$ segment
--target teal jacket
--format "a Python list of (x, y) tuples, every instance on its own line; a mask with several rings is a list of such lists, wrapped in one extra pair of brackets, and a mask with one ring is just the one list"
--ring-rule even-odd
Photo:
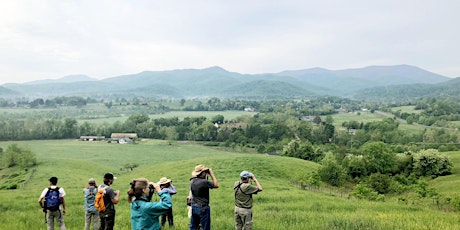
[(160, 192), (158, 194), (160, 198), (160, 202), (147, 202), (147, 197), (141, 197), (138, 199), (134, 199), (130, 205), (132, 230), (160, 230), (159, 216), (166, 213), (168, 209), (172, 207), (172, 200), (170, 194), (167, 192)]

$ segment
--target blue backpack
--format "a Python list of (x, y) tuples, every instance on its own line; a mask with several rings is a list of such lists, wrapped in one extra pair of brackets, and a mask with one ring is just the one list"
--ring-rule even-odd
[(95, 186), (91, 186), (86, 190), (85, 191), (85, 198), (84, 207), (86, 211), (91, 212), (96, 212), (95, 202), (95, 198), (98, 190)]
[(61, 202), (60, 200), (59, 191), (59, 189), (61, 188), (57, 187), (53, 189), (50, 186), (45, 196), (45, 208), (46, 210), (55, 211), (59, 210), (59, 206)]

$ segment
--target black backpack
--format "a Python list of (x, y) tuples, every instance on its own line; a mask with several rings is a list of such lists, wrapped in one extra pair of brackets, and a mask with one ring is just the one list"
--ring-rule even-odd
[(45, 208), (46, 210), (55, 211), (59, 210), (59, 205), (60, 207), (61, 202), (59, 194), (59, 187), (57, 187), (53, 189), (50, 186), (45, 196)]

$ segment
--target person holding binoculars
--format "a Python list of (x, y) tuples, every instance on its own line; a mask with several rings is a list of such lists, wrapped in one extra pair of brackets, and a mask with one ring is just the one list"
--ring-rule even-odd
[[(209, 202), (209, 189), (219, 188), (218, 182), (216, 178), (212, 169), (200, 164), (195, 167), (194, 171), (192, 171), (192, 177), (190, 180), (190, 188), (192, 197), (191, 200), (191, 205), (192, 213), (190, 223), (190, 230), (199, 229), (200, 225), (202, 230), (211, 230), (211, 216)], [(207, 175), (211, 175), (212, 181), (207, 181)]]
[[(131, 221), (132, 229), (140, 229), (159, 230), (160, 228), (159, 217), (167, 212), (172, 206), (172, 202), (170, 194), (166, 191), (162, 191), (160, 187), (157, 183), (150, 182), (145, 178), (139, 178), (135, 179), (130, 183), (131, 187), (128, 193), (130, 204), (131, 217)], [(153, 194), (152, 190), (157, 193), (160, 198), (160, 202), (150, 202), (149, 198), (149, 194)]]
[[(252, 195), (262, 191), (263, 189), (261, 185), (253, 173), (246, 171), (242, 171), (240, 174), (240, 181), (236, 181), (234, 185), (235, 209), (234, 208), (235, 226), (235, 230), (248, 230), (252, 229), (253, 218), (253, 214), (252, 210), (253, 200)], [(251, 179), (256, 185), (252, 185), (250, 182)]]
[[(162, 192), (163, 191), (167, 192), (171, 195), (171, 199), (173, 195), (177, 193), (175, 186), (172, 184), (172, 180), (167, 178), (168, 177), (162, 177), (157, 183), (160, 187)], [(164, 229), (164, 224), (165, 226), (166, 221), (168, 221), (169, 227), (170, 229), (174, 229), (173, 211), (171, 206), (171, 208), (166, 212), (168, 213), (161, 215), (161, 228)]]

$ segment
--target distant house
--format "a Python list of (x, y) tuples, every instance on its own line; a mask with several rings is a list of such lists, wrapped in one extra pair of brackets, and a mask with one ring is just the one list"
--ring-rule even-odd
[(352, 135), (355, 135), (357, 130), (355, 129), (348, 129), (348, 133)]
[(98, 141), (105, 140), (105, 136), (80, 136), (80, 140), (83, 141)]
[(315, 116), (303, 116), (298, 119), (301, 120), (309, 122), (314, 122)]
[(136, 139), (138, 138), (137, 134), (135, 133), (112, 133), (111, 136), (111, 140), (121, 144), (131, 143)]
[(244, 107), (244, 111), (249, 112), (254, 112), (254, 108), (250, 107), (246, 107), (245, 109)]
[(339, 108), (341, 109), (336, 109), (335, 111), (340, 114), (341, 113), (348, 113), (348, 110), (347, 109)]

